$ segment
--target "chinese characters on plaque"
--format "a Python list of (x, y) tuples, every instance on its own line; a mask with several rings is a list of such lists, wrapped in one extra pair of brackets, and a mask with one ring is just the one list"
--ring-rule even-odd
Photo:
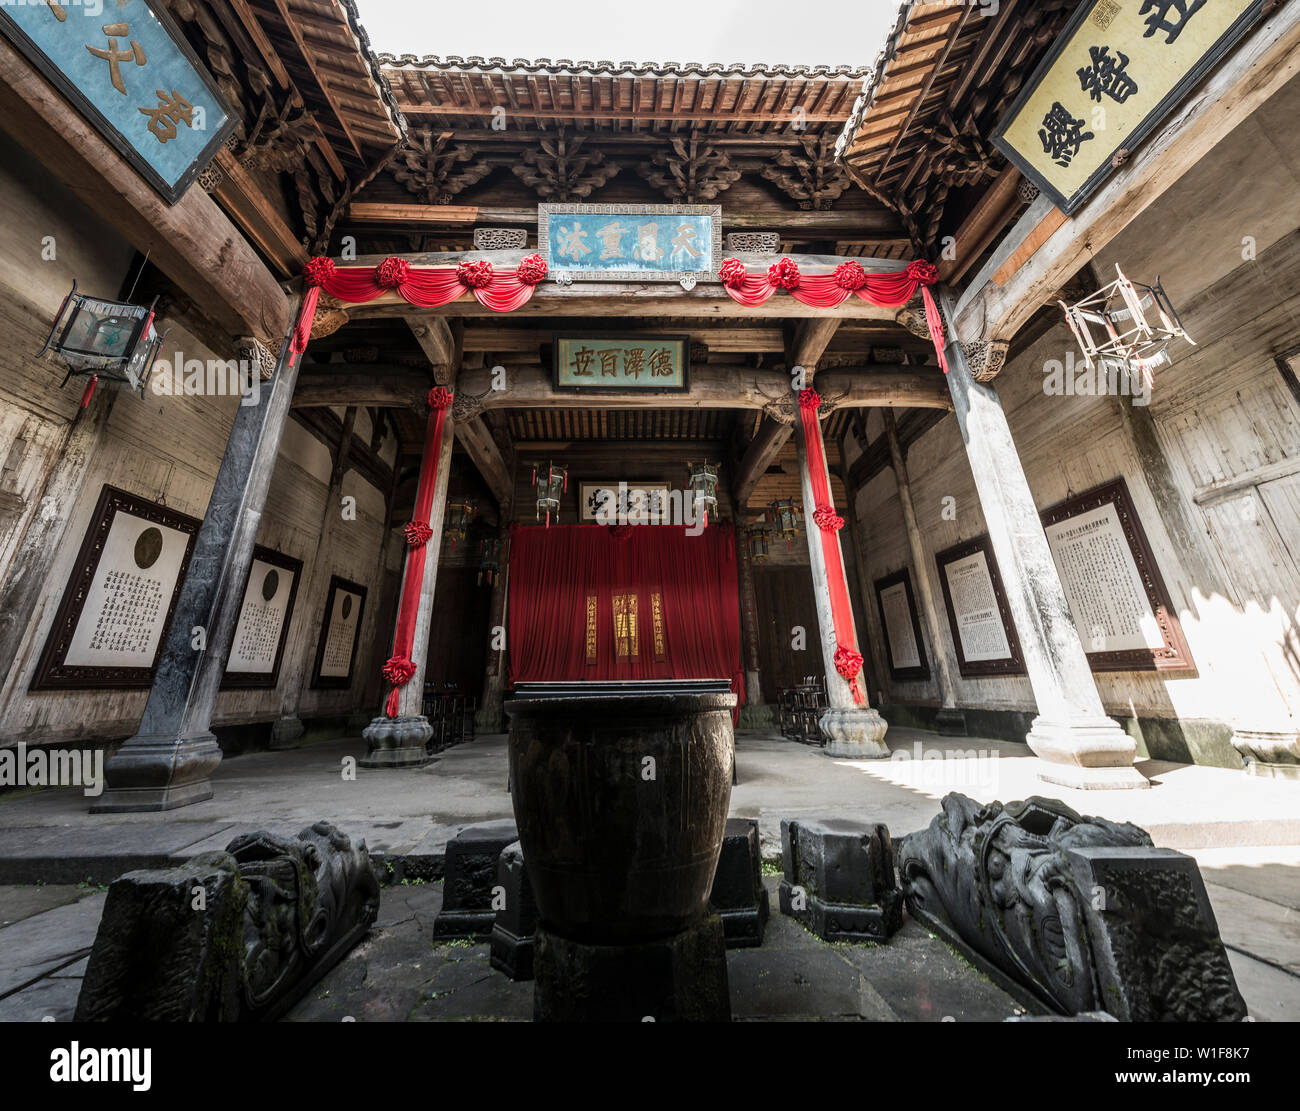
[(1262, 0), (1085, 0), (993, 136), (996, 146), (1066, 214), (1073, 212), (1123, 160), (1116, 155), (1132, 152), (1177, 104), (1216, 64), (1262, 14)]
[(897, 680), (928, 679), (930, 672), (926, 661), (918, 614), (907, 569), (874, 582), (889, 661), (891, 677)]
[(697, 281), (718, 281), (716, 273), (721, 264), (721, 206), (683, 205), (539, 204), (538, 248), (553, 272), (576, 279), (618, 281), (653, 280), (681, 281), (689, 287)]
[(366, 587), (335, 575), (330, 580), (322, 626), (319, 634), (316, 661), (310, 686), (315, 689), (328, 688), (348, 688), (351, 684), (366, 595)]
[(138, 688), (150, 686), (200, 521), (105, 484), (38, 665), (31, 689)]
[[(1171, 601), (1123, 480), (1118, 478), (1049, 509), (1040, 516), (1073, 621), (1093, 671), (1192, 671), (1195, 667)], [(1020, 650), (988, 537), (983, 536), (936, 555), (948, 617), (962, 676), (1024, 673)]]
[(596, 483), (584, 482), (579, 484), (580, 519), (607, 525), (626, 524), (670, 524), (669, 484), (648, 482), (614, 482)]
[(230, 648), (223, 687), (276, 687), (302, 565), (300, 561), (265, 548), (256, 547), (239, 617)]
[(570, 391), (683, 392), (689, 390), (689, 336), (582, 335), (578, 336), (556, 335), (553, 345), (553, 376), (556, 389)]
[(208, 164), (237, 123), (213, 81), (158, 0), (103, 0), (93, 3), (70, 0), (27, 0), (0, 4), (0, 29), (26, 56), (169, 203), (176, 203), (194, 178)]

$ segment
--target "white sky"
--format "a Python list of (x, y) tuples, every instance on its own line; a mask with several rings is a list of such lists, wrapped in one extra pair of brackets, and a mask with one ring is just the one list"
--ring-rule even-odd
[(361, 20), (376, 52), (517, 58), (626, 61), (871, 66), (900, 11), (899, 0), (653, 0), (646, 3), (609, 0), (482, 0), (460, 4), (447, 0), (356, 0)]

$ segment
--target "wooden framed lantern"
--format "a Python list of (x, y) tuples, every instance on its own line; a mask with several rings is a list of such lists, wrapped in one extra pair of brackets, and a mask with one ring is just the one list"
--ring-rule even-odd
[(63, 301), (44, 346), (37, 354), (38, 358), (52, 351), (67, 368), (61, 387), (74, 375), (90, 377), (81, 402), (85, 408), (100, 377), (123, 382), (143, 396), (165, 333), (159, 334), (155, 326), (155, 301), (146, 306), (92, 297), (78, 291), (74, 280), (72, 288)]

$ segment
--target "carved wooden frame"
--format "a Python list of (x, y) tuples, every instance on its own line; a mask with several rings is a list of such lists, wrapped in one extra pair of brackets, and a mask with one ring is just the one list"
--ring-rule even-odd
[[(904, 568), (873, 582), (881, 626), (882, 638), (891, 678), (897, 681), (929, 680), (931, 676), (918, 610), (908, 569)], [(897, 667), (893, 658), (883, 597), (884, 592), (900, 583), (904, 584), (907, 606), (920, 663), (917, 667)]]
[[(1153, 551), (1135, 511), (1125, 480), (1119, 477), (1051, 507), (1040, 514), (1044, 527), (1060, 523), (1080, 514), (1110, 504), (1114, 505), (1119, 522), (1164, 642), (1162, 649), (1138, 649), (1108, 652), (1085, 652), (1093, 672), (1135, 671), (1180, 672), (1195, 672), (1196, 668), (1170, 595), (1160, 574)], [(1084, 631), (1079, 632), (1085, 643)]]
[[(986, 533), (937, 553), (935, 557), (951, 635), (961, 676), (965, 678), (1027, 675), (1023, 654), (989, 537)], [(1011, 652), (1010, 658), (998, 660), (968, 661), (965, 657), (946, 572), (946, 566), (977, 553), (983, 552), (1006, 638)]]
[[(356, 669), (357, 650), (362, 630), (367, 592), (367, 587), (337, 575), (332, 575), (329, 582), (310, 684), (310, 689), (347, 689), (351, 687)], [(360, 596), (360, 607), (346, 676), (321, 676), (321, 669), (336, 594), (340, 589)]]
[[(166, 644), (182, 584), (185, 580), (201, 521), (118, 488), (104, 484), (83, 539), (73, 571), (66, 586), (30, 686), (29, 691), (91, 689), (148, 689), (152, 684), (156, 668)], [(127, 667), (90, 667), (65, 664), (66, 655), (79, 621), (114, 519), (119, 510), (189, 535), (152, 663), (149, 668)]]
[[(303, 567), (303, 561), (268, 548), (254, 546), (253, 558), (290, 572), (294, 575), (279, 634), (272, 670), (266, 673), (254, 672), (238, 672), (229, 670), (229, 659), (220, 689), (277, 688), (287, 638), (292, 619)], [(248, 573), (245, 577), (242, 595), (246, 591), (252, 568), (251, 560)], [(238, 617), (231, 641), (238, 632)]]

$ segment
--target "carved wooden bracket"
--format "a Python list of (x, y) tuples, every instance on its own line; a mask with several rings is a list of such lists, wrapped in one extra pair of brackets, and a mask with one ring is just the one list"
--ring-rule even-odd
[(977, 341), (960, 343), (972, 376), (975, 381), (985, 383), (993, 381), (1004, 367), (1009, 346), (1007, 342), (989, 341)]

